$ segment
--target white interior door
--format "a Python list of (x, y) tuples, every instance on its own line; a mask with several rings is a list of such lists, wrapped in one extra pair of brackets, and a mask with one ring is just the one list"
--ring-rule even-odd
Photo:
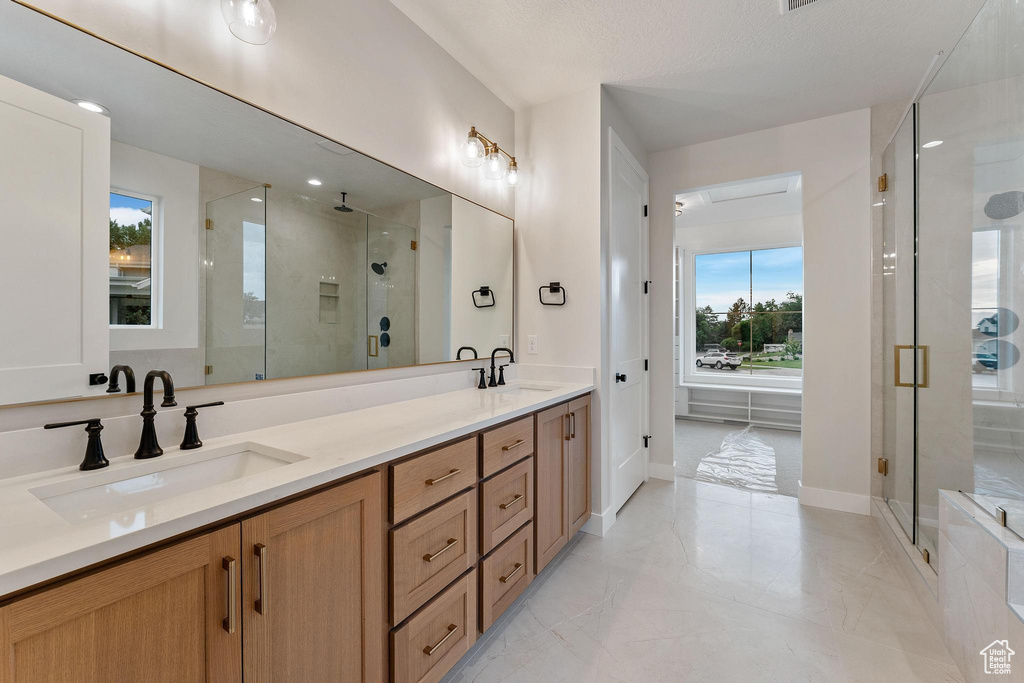
[(648, 476), (648, 451), (644, 442), (648, 424), (648, 375), (644, 366), (648, 350), (648, 297), (645, 292), (648, 268), (648, 219), (644, 216), (648, 193), (648, 175), (614, 132), (610, 128), (610, 199), (609, 274), (610, 389), (609, 432), (611, 451), (611, 489), (613, 508), (617, 511)]
[(0, 336), (0, 404), (103, 393), (105, 386), (89, 387), (88, 375), (109, 370), (108, 282), (110, 121), (107, 117), (84, 110), (74, 104), (0, 76), (0, 232), (3, 238), (0, 254)]

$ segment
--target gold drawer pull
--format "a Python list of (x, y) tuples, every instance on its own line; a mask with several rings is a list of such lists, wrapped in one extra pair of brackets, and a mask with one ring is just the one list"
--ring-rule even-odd
[(461, 469), (452, 469), (449, 473), (440, 477), (426, 480), (425, 483), (426, 485), (431, 486), (437, 483), (444, 481), (461, 473)]
[(423, 647), (423, 651), (426, 655), (431, 656), (438, 649), (458, 630), (458, 626), (454, 624), (450, 624), (448, 627), (448, 631), (445, 636), (440, 639), (435, 645)]
[(523, 499), (523, 494), (517, 494), (513, 499), (506, 503), (500, 504), (499, 507), (502, 510), (506, 510), (511, 507), (522, 499)]
[(230, 634), (234, 634), (236, 629), (236, 620), (237, 598), (235, 587), (237, 582), (236, 579), (236, 560), (231, 557), (224, 557), (222, 560), (222, 567), (227, 573), (227, 617), (223, 619), (222, 624), (225, 631)]
[(500, 449), (503, 451), (509, 451), (519, 447), (520, 446), (527, 442), (521, 439), (516, 442), (508, 446), (504, 446)]
[(501, 583), (506, 583), (522, 569), (524, 564), (516, 562), (513, 569), (509, 574), (498, 578)]
[(457, 539), (450, 538), (445, 546), (438, 551), (432, 554), (427, 554), (423, 556), (424, 561), (431, 562), (439, 556), (448, 550), (454, 547), (458, 543)]

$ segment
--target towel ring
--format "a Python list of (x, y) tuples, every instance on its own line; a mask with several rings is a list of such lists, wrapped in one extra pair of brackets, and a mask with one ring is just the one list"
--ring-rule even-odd
[[(472, 294), (474, 306), (477, 308), (483, 308), (494, 307), (496, 304), (495, 296), (493, 291), (489, 286), (485, 285), (474, 291)], [(485, 300), (490, 296), (490, 303), (486, 303), (482, 304), (478, 302), (477, 295), (480, 295), (481, 299)]]
[[(538, 294), (541, 305), (552, 306), (565, 306), (567, 299), (566, 289), (560, 285), (560, 282), (552, 282), (547, 285), (539, 286)], [(561, 294), (561, 302), (546, 302), (544, 299), (544, 290), (548, 290), (550, 294)]]

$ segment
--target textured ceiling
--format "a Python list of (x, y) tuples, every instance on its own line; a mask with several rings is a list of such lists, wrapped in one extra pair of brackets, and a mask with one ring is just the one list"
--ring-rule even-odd
[(783, 17), (776, 0), (390, 0), (514, 109), (541, 103), (603, 83), (638, 131), (648, 151), (658, 151), (911, 97), (936, 51), (951, 49), (984, 2), (980, 0), (823, 0)]

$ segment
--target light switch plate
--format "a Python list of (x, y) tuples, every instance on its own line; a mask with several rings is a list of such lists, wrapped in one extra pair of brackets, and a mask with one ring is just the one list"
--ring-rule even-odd
[(539, 353), (538, 348), (538, 339), (537, 335), (527, 335), (527, 350), (528, 354), (532, 355), (536, 355)]

